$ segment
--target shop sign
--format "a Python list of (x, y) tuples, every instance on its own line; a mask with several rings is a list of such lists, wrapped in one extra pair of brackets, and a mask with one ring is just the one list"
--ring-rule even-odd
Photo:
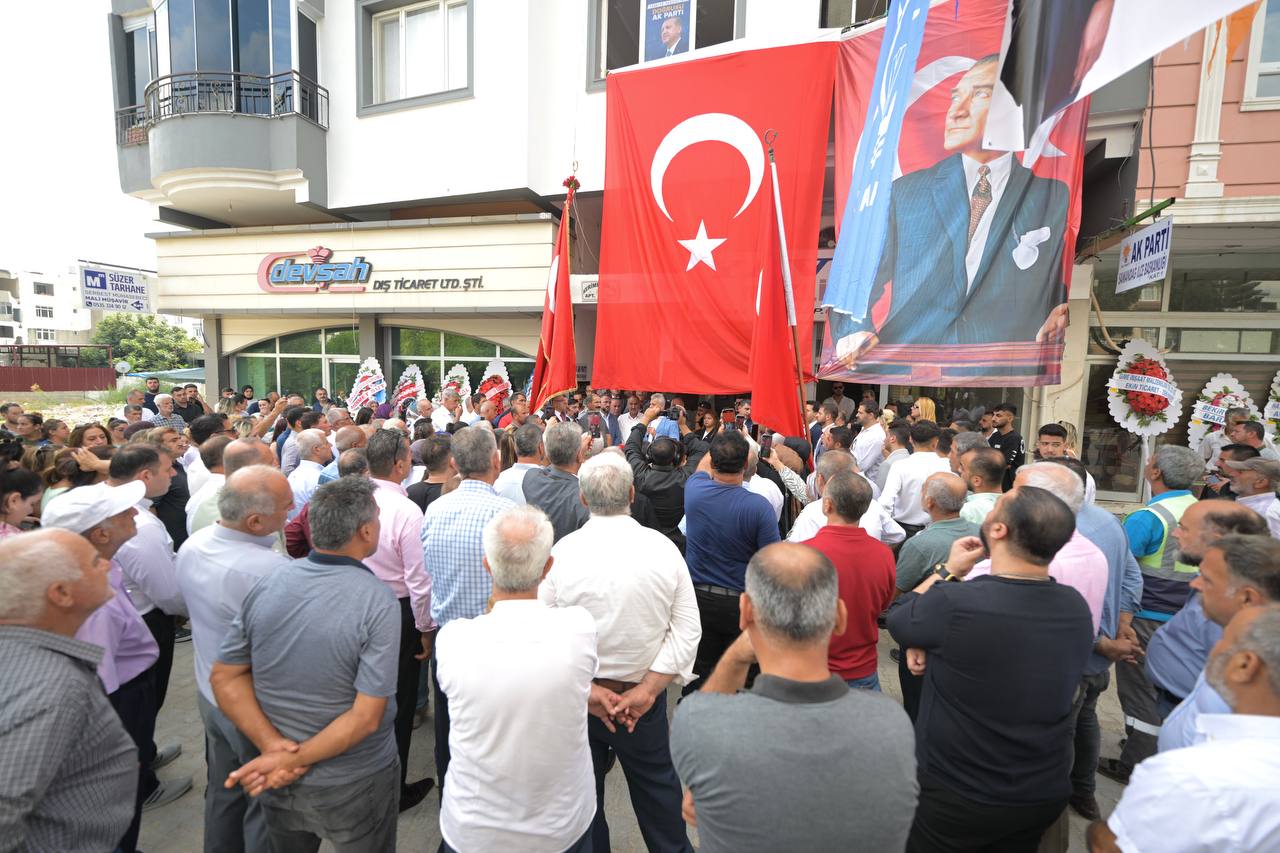
[(134, 273), (94, 269), (85, 267), (81, 269), (83, 307), (90, 310), (121, 311), (140, 313), (150, 313), (148, 286), (143, 275)]
[[(361, 255), (344, 262), (329, 262), (333, 251), (323, 246), (316, 246), (304, 252), (289, 252), (270, 254), (263, 259), (258, 270), (258, 282), (262, 290), (269, 293), (309, 293), (323, 291), (338, 293), (364, 292), (373, 268)], [(310, 258), (311, 263), (300, 263), (297, 259), (304, 255)]]
[(1170, 254), (1173, 219), (1166, 217), (1128, 237), (1122, 242), (1116, 282), (1116, 295), (1155, 282), (1162, 282), (1166, 279)]

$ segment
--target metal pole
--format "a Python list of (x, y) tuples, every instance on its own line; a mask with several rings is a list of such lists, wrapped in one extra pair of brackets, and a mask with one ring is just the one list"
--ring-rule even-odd
[[(797, 379), (797, 391), (801, 427), (807, 426), (804, 416), (804, 375), (799, 344), (796, 312), (792, 281), (775, 157), (774, 144), (778, 136), (777, 132), (771, 129), (764, 133), (770, 164), (775, 212), (778, 230), (785, 298), (788, 320), (792, 336)], [(798, 437), (804, 439), (808, 436), (803, 435)]]

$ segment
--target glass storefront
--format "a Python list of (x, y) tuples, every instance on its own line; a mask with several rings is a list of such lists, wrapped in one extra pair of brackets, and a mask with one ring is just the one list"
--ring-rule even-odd
[(495, 358), (501, 359), (506, 366), (513, 388), (522, 389), (532, 375), (534, 359), (527, 354), (483, 339), (437, 330), (392, 327), (389, 331), (392, 372), (396, 378), (411, 364), (417, 364), (421, 370), (429, 393), (433, 394), (443, 380), (445, 373), (456, 364), (461, 364), (467, 369), (473, 390), (484, 381), (483, 373), (487, 364)]

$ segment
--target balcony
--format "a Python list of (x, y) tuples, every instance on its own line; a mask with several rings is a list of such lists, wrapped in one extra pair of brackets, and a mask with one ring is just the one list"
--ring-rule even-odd
[(160, 206), (231, 225), (283, 224), (332, 221), (324, 211), (327, 194), (326, 136), (330, 98), (326, 89), (295, 71), (268, 76), (228, 72), (196, 72), (167, 75), (154, 80), (145, 90), (144, 103), (116, 111), (117, 148), (122, 190)]

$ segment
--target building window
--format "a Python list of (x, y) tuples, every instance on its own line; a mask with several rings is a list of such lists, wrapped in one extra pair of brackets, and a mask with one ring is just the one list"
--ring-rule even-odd
[(889, 4), (887, 0), (825, 0), (821, 14), (820, 26), (824, 28), (842, 28), (865, 23), (885, 15)]
[(590, 81), (599, 83), (609, 71), (730, 41), (743, 35), (746, 0), (591, 0), (591, 55)]
[(35, 282), (34, 285), (34, 294), (40, 296), (50, 296), (54, 295), (53, 285), (49, 283)]
[(35, 317), (42, 319), (52, 319), (54, 316), (54, 310), (52, 307), (44, 306), (35, 306)]
[(317, 387), (329, 389), (334, 397), (343, 398), (349, 393), (359, 366), (358, 347), (358, 330), (354, 327), (323, 328), (293, 333), (255, 343), (232, 355), (236, 387), (252, 384), (262, 398), (272, 389), (285, 393), (298, 393), (310, 402)]
[(373, 92), (372, 103), (383, 104), (468, 89), (470, 76), (470, 3), (465, 0), (437, 0), (433, 2), (405, 5), (371, 14)]
[(1263, 9), (1256, 14), (1251, 31), (1243, 98), (1241, 104), (1241, 110), (1260, 109), (1280, 109), (1280, 1), (1268, 0)]
[(34, 328), (30, 330), (33, 340), (40, 342), (54, 342), (56, 338), (55, 330)]

